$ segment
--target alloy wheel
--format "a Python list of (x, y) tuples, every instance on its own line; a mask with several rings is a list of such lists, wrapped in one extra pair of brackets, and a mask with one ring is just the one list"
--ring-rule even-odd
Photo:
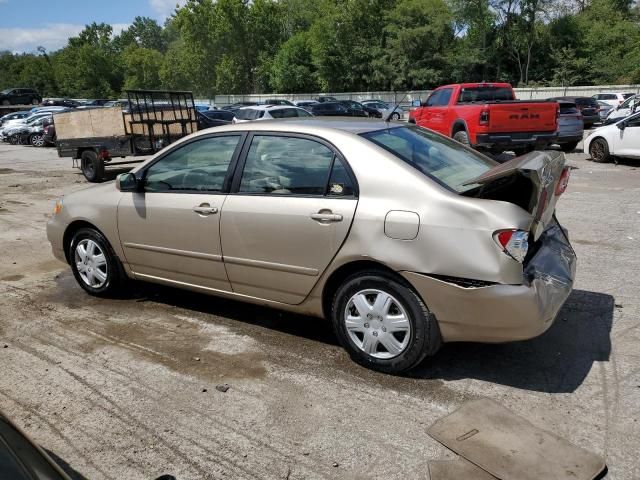
[(347, 333), (354, 344), (362, 351), (375, 358), (382, 359), (389, 359), (398, 356), (407, 348), (411, 335), (411, 323), (404, 307), (397, 299), (382, 290), (374, 289), (367, 289), (358, 292), (349, 299), (344, 314), (344, 320)]
[(42, 135), (33, 135), (31, 138), (31, 144), (36, 147), (42, 147), (44, 144), (44, 136)]
[(79, 275), (85, 284), (93, 288), (100, 288), (105, 285), (108, 279), (108, 275), (107, 262), (104, 253), (98, 244), (94, 240), (88, 239), (83, 239), (76, 245), (74, 259)]

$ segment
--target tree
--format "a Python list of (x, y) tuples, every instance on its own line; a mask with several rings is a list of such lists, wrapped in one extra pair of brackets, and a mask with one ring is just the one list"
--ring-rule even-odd
[(158, 51), (153, 49), (140, 47), (133, 44), (126, 48), (122, 55), (124, 67), (125, 80), (124, 85), (124, 89), (161, 89), (161, 84), (160, 71), (163, 60), (162, 54)]
[(276, 55), (271, 66), (270, 75), (270, 83), (276, 92), (289, 92), (293, 93), (312, 92), (318, 90), (315, 68), (312, 61), (312, 54), (308, 32), (299, 32), (283, 44)]

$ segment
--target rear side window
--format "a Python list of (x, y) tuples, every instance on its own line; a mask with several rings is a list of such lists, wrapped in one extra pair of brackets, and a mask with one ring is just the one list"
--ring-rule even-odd
[[(326, 146), (316, 141), (302, 138), (266, 135), (255, 135), (248, 152), (240, 184), (239, 193), (287, 195), (324, 195), (333, 163), (334, 155), (333, 151)], [(339, 178), (336, 183), (340, 182)]]
[(270, 111), (270, 115), (274, 118), (288, 118), (297, 117), (298, 115), (296, 109), (290, 108), (278, 108), (280, 109), (275, 109)]
[(264, 117), (264, 111), (255, 109), (241, 109), (236, 112), (235, 118), (242, 120), (255, 120)]
[(595, 107), (599, 106), (596, 100), (592, 98), (588, 98), (584, 97), (586, 98), (577, 98), (575, 99), (575, 103), (580, 106)]
[(463, 185), (468, 181), (473, 179), (494, 167), (497, 163), (482, 155), (464, 147), (460, 143), (436, 134), (420, 127), (411, 126), (386, 129), (360, 134), (365, 138), (385, 149), (424, 174), (450, 189), (460, 193), (475, 188), (476, 185)]
[(598, 97), (599, 99), (606, 100), (616, 100), (617, 98), (618, 97), (614, 94), (599, 94)]

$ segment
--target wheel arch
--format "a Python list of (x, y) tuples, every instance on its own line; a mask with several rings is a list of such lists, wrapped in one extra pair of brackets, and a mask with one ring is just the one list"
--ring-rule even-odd
[[(605, 137), (601, 135), (597, 135), (590, 139), (588, 139), (588, 144), (586, 141), (583, 147), (583, 151), (589, 155), (591, 155), (590, 150), (591, 146), (593, 142), (599, 139), (603, 140), (607, 143), (607, 147), (611, 145), (608, 139)], [(611, 150), (610, 153), (611, 155)]]
[(358, 272), (369, 271), (377, 271), (385, 275), (392, 277), (396, 280), (412, 288), (402, 276), (392, 269), (380, 262), (372, 260), (355, 260), (342, 265), (331, 273), (324, 284), (322, 292), (322, 308), (324, 317), (328, 319), (331, 318), (331, 303), (336, 292), (344, 280)]
[[(68, 225), (63, 235), (63, 246), (65, 257), (68, 263), (70, 261), (69, 256), (69, 248), (73, 237), (75, 233), (79, 230), (83, 228), (90, 228), (95, 230), (101, 234), (105, 238), (107, 242), (109, 242), (108, 238), (97, 226), (93, 224), (88, 221), (79, 219), (80, 220), (75, 220)], [(110, 245), (112, 249), (114, 247)]]
[(457, 133), (461, 131), (466, 131), (468, 135), (469, 134), (469, 130), (467, 126), (466, 121), (462, 119), (458, 119), (453, 123), (450, 136), (452, 137)]

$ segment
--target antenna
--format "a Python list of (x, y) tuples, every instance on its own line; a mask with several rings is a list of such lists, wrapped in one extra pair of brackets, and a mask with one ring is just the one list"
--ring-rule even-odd
[(408, 93), (408, 91), (402, 98), (400, 102), (396, 103), (393, 109), (385, 119), (385, 122), (389, 122), (391, 119), (394, 113), (399, 106), (404, 100), (407, 97)]

